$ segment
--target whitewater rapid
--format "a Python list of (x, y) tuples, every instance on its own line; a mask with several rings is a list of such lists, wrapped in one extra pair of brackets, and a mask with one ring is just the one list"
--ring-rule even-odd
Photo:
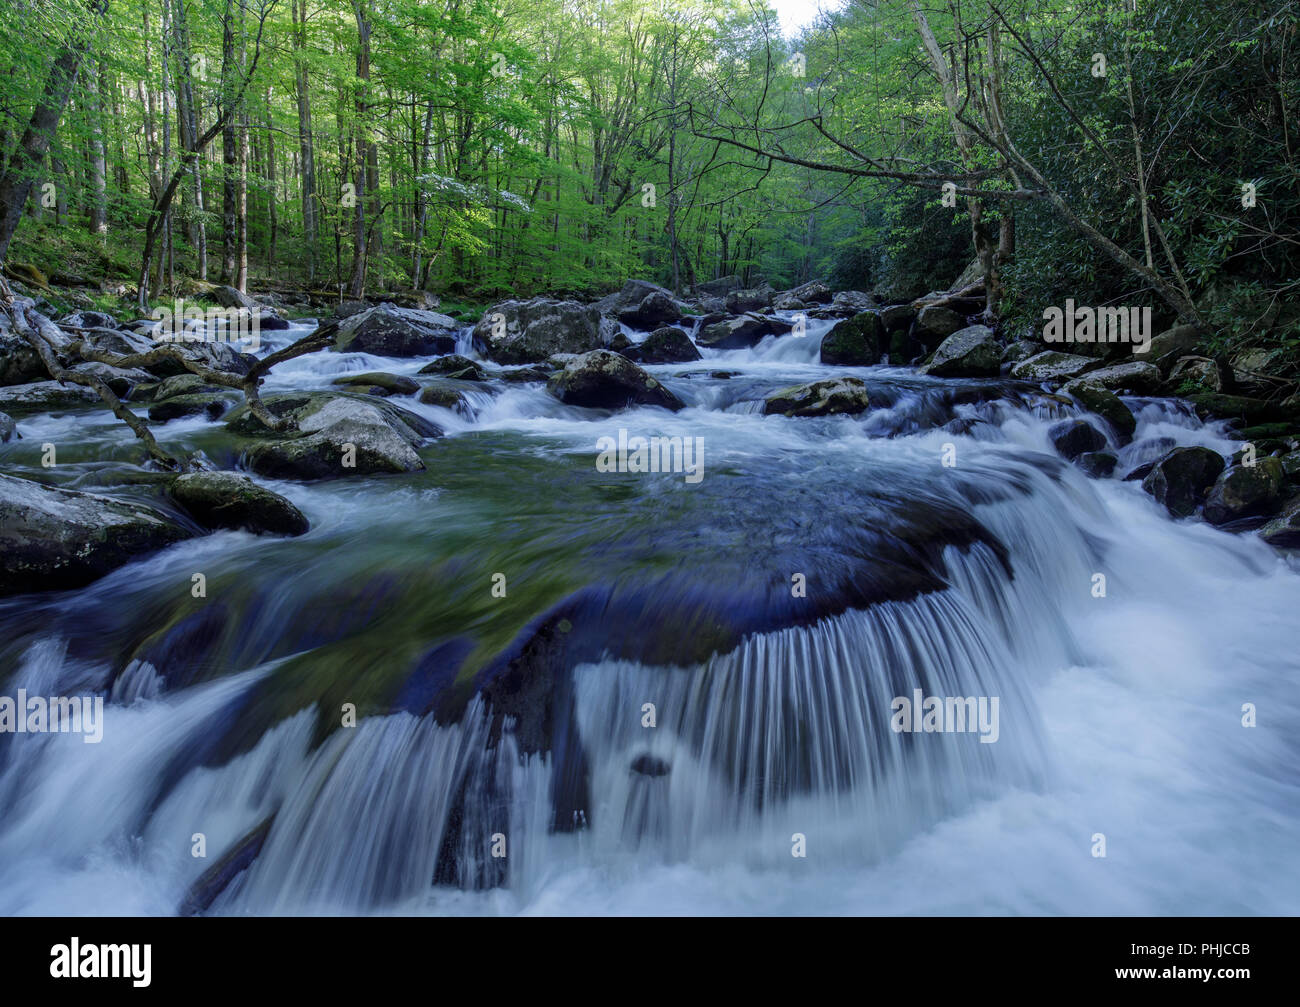
[[(103, 744), (63, 735), (0, 738), (0, 914), (171, 914), (221, 853), (270, 819), (261, 853), (208, 907), (213, 914), (314, 913), (664, 914), (1293, 914), (1300, 911), (1300, 870), (1293, 859), (1300, 814), (1300, 654), (1295, 645), (1300, 566), (1250, 535), (1232, 535), (1197, 520), (1173, 521), (1133, 482), (1089, 479), (1054, 456), (1046, 433), (1061, 407), (999, 400), (953, 407), (952, 414), (982, 420), (967, 434), (932, 428), (890, 436), (926, 410), (939, 384), (900, 367), (834, 368), (896, 390), (892, 405), (857, 418), (792, 419), (758, 414), (762, 389), (826, 377), (815, 351), (828, 325), (811, 325), (807, 338), (770, 338), (756, 349), (713, 353), (699, 363), (648, 368), (688, 404), (680, 413), (641, 409), (607, 415), (562, 405), (537, 385), (471, 390), (467, 413), (393, 400), (439, 423), (451, 439), (584, 466), (598, 439), (624, 428), (705, 439), (705, 481), (769, 464), (786, 477), (896, 486), (898, 508), (925, 495), (962, 502), (1006, 550), (1005, 562), (983, 543), (943, 552), (946, 589), (754, 635), (690, 668), (605, 658), (572, 669), (572, 725), (589, 767), (589, 819), (568, 832), (552, 828), (555, 756), (523, 755), (508, 732), (491, 745), (488, 712), (478, 698), (451, 724), (399, 710), (317, 738), (311, 708), (292, 713), (230, 755), (212, 747), (247, 715), (247, 699), (278, 672), (275, 660), (196, 684), (167, 689), (154, 668), (117, 669), (69, 657), (55, 627), (0, 673), (1, 690), (108, 692)], [(316, 563), (358, 564), (371, 544), (474, 515), (435, 472), (429, 481), (263, 482), (291, 499), (314, 525), (302, 540), (274, 542), (231, 531), (179, 544), (60, 597), (0, 601), (0, 623), (47, 613), (111, 620), (116, 606), (144, 606), (193, 568), (268, 585), (252, 634), (273, 632)], [(986, 745), (973, 735), (901, 735), (888, 728), (889, 699), (917, 686), (930, 694), (1000, 696), (1000, 738)], [(373, 370), (412, 374), (425, 362), (321, 353), (278, 367), (266, 391), (328, 388), (334, 376)], [(1232, 453), (1231, 436), (1168, 401), (1127, 399), (1140, 421), (1133, 451), (1155, 436)], [(85, 472), (132, 445), (119, 423), (37, 416), (21, 426), (25, 439), (79, 439)], [(186, 418), (159, 428), (163, 445), (203, 437), (206, 421)], [(661, 475), (655, 493), (690, 493), (680, 476)], [(792, 525), (825, 517), (812, 496)], [(489, 838), (500, 833), (508, 856), (490, 857)], [(655, 704), (657, 726), (643, 727), (643, 704)], [(207, 858), (192, 856), (194, 834), (205, 836)], [(636, 759), (667, 772), (629, 772)], [(796, 833), (807, 856), (790, 855)]]

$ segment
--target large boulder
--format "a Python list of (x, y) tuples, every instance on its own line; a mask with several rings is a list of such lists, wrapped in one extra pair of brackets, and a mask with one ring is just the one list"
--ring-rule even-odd
[(836, 292), (826, 307), (832, 315), (852, 315), (875, 308), (878, 304), (878, 299), (871, 294), (862, 291), (850, 290)]
[(1063, 388), (1070, 395), (1078, 384), (1086, 384), (1105, 389), (1137, 395), (1159, 395), (1163, 389), (1163, 380), (1159, 369), (1150, 363), (1142, 361), (1129, 361), (1093, 369)]
[(272, 396), (264, 401), (270, 413), (291, 418), (298, 428), (284, 432), (268, 431), (245, 406), (233, 412), (226, 424), (232, 432), (260, 438), (246, 450), (246, 464), (251, 471), (267, 477), (309, 480), (334, 477), (418, 471), (426, 467), (416, 451), (426, 438), (441, 435), (437, 428), (419, 416), (386, 401), (345, 394), (308, 394)]
[(1239, 519), (1266, 514), (1272, 511), (1281, 500), (1286, 481), (1283, 465), (1278, 458), (1266, 457), (1258, 460), (1253, 466), (1234, 465), (1220, 474), (1205, 501), (1204, 516), (1211, 524), (1222, 525)]
[(612, 337), (616, 327), (612, 320), (602, 325), (601, 311), (595, 305), (583, 305), (575, 301), (563, 301), (538, 298), (526, 301), (510, 300), (490, 307), (473, 330), (474, 342), (481, 352), (497, 363), (516, 364), (542, 362), (555, 353), (583, 353), (602, 347), (607, 334)]
[(1189, 324), (1175, 326), (1158, 334), (1151, 339), (1146, 353), (1142, 354), (1144, 361), (1157, 367), (1161, 372), (1168, 373), (1179, 359), (1185, 356), (1197, 353), (1202, 347), (1202, 338), (1196, 326)]
[(675, 327), (661, 327), (652, 332), (643, 342), (628, 348), (624, 353), (630, 359), (647, 364), (692, 362), (701, 359), (701, 354), (684, 331)]
[(43, 590), (72, 588), (85, 585), (135, 558), (193, 536), (196, 532), (151, 507), (98, 495), (49, 487), (33, 481), (0, 474), (0, 596)]
[(898, 304), (886, 306), (880, 309), (880, 316), (886, 330), (892, 333), (899, 330), (906, 330), (916, 318), (917, 311), (911, 304)]
[(215, 287), (211, 293), (212, 299), (221, 306), (229, 308), (244, 308), (252, 310), (258, 307), (257, 302), (249, 295), (231, 286), (224, 285)]
[(1010, 373), (1013, 378), (1037, 382), (1061, 381), (1076, 377), (1100, 366), (1101, 361), (1089, 357), (1052, 350), (1047, 350), (1024, 359), (1012, 367)]
[(950, 308), (938, 305), (928, 305), (920, 309), (915, 325), (924, 342), (926, 335), (940, 340), (966, 327), (965, 317)]
[(168, 494), (206, 528), (242, 529), (259, 534), (265, 533), (292, 536), (304, 534), (310, 527), (308, 520), (288, 499), (261, 486), (244, 476), (231, 472), (198, 472), (179, 476), (168, 488)]
[(819, 280), (813, 280), (784, 292), (781, 296), (807, 305), (814, 304), (828, 304), (834, 299), (834, 293), (826, 284)]
[(1167, 509), (1174, 517), (1185, 517), (1193, 514), (1206, 497), (1225, 465), (1223, 458), (1216, 452), (1204, 447), (1183, 447), (1173, 449), (1157, 461), (1143, 480), (1142, 487)]
[(997, 376), (1001, 361), (1001, 348), (990, 328), (982, 325), (974, 325), (959, 330), (946, 338), (935, 352), (930, 362), (922, 368), (922, 373), (945, 377), (974, 377)]
[(702, 326), (696, 340), (700, 347), (716, 349), (740, 349), (754, 346), (766, 336), (772, 334), (773, 330), (769, 319), (755, 314), (748, 314), (727, 318)]
[(758, 311), (772, 307), (773, 293), (770, 287), (765, 286), (735, 290), (726, 295), (726, 306), (728, 311), (735, 314)]
[(695, 289), (698, 295), (724, 298), (728, 293), (741, 287), (743, 283), (737, 275), (728, 275), (716, 279), (697, 283)]
[(625, 309), (619, 313), (619, 321), (636, 329), (653, 329), (679, 320), (682, 316), (682, 309), (667, 291), (653, 291), (645, 296), (635, 307)]
[(795, 417), (811, 417), (835, 414), (858, 414), (869, 408), (869, 399), (865, 384), (858, 378), (842, 377), (785, 388), (767, 397), (764, 404), (764, 415), (776, 414)]
[(407, 357), (449, 353), (455, 350), (459, 325), (453, 318), (435, 312), (403, 308), (385, 303), (355, 314), (339, 322), (333, 348), (336, 352), (364, 352), (382, 356)]
[(876, 364), (884, 351), (884, 326), (878, 313), (869, 311), (860, 313), (833, 326), (823, 337), (820, 349), (820, 360), (824, 365), (863, 366)]
[(675, 411), (684, 408), (684, 404), (658, 381), (623, 355), (607, 350), (595, 350), (575, 357), (567, 362), (563, 370), (548, 381), (548, 391), (566, 404), (591, 408), (618, 409), (631, 405), (645, 405), (658, 406)]

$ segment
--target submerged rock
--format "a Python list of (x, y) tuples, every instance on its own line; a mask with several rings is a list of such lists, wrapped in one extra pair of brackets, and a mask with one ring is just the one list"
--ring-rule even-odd
[(1192, 515), (1205, 499), (1211, 487), (1224, 468), (1224, 459), (1217, 453), (1205, 447), (1185, 447), (1174, 449), (1156, 461), (1142, 483), (1143, 489), (1164, 505), (1172, 516), (1184, 517)]
[(0, 596), (36, 591), (84, 586), (131, 560), (193, 536), (195, 532), (157, 510), (139, 503), (128, 503), (100, 495), (49, 487), (33, 481), (0, 474)]
[(684, 404), (658, 381), (624, 356), (608, 350), (597, 350), (577, 356), (569, 361), (561, 372), (549, 379), (548, 390), (566, 404), (593, 408), (618, 409), (631, 405), (660, 406), (674, 411), (684, 408)]
[(869, 398), (864, 382), (857, 378), (845, 377), (785, 388), (769, 396), (764, 403), (764, 414), (770, 415), (776, 414), (797, 417), (810, 417), (837, 414), (858, 414), (869, 408)]
[(310, 527), (308, 520), (288, 499), (255, 483), (246, 477), (232, 472), (200, 472), (182, 475), (172, 482), (168, 490), (170, 496), (206, 528), (244, 529), (251, 532), (293, 536), (304, 534)]

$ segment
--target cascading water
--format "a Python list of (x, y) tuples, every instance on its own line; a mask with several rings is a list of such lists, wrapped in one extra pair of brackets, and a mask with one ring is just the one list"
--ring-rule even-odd
[[(447, 432), (423, 451), (430, 471), (396, 479), (269, 483), (312, 519), (309, 535), (286, 541), (227, 531), (174, 546), (77, 591), (0, 600), (0, 691), (104, 696), (103, 742), (72, 735), (0, 736), (0, 913), (1000, 913), (1288, 913), (1300, 902), (1291, 843), (1300, 814), (1294, 617), (1300, 574), (1258, 540), (1167, 518), (1133, 481), (1088, 479), (1050, 452), (1046, 428), (1070, 407), (997, 382), (940, 382), (898, 367), (828, 368), (816, 362), (826, 323), (812, 322), (805, 337), (772, 337), (750, 350), (706, 351), (698, 364), (649, 367), (689, 408), (598, 413), (562, 405), (535, 384), (467, 383), (460, 411), (400, 400)], [(106, 459), (132, 457), (130, 433), (95, 415), (34, 418), (3, 458), (16, 472), (36, 465), (33, 444), (46, 437), (79, 444), (59, 470), (69, 486), (91, 481)], [(620, 433), (701, 438), (704, 478), (595, 472), (596, 441)], [(865, 380), (875, 407), (863, 416), (796, 419), (760, 415), (766, 393), (834, 373)], [(1232, 451), (1224, 431), (1163, 400), (1131, 400), (1140, 427), (1118, 470), (1138, 466), (1170, 441)], [(920, 696), (998, 699), (996, 722), (953, 734), (895, 730), (894, 701)], [(266, 390), (327, 390), (337, 376), (376, 370), (412, 375), (426, 362), (323, 352), (277, 367)], [(158, 427), (162, 443), (203, 448), (216, 435), (204, 418)], [(211, 585), (202, 605), (186, 597), (194, 569)], [(511, 587), (499, 601), (488, 590), (499, 571)], [(1258, 709), (1258, 728), (1240, 726), (1245, 703)], [(1105, 860), (1089, 853), (1098, 832), (1110, 843)], [(303, 335), (297, 325), (265, 350)]]

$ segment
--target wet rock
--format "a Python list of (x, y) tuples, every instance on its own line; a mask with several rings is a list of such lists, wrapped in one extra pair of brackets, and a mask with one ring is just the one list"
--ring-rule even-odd
[(19, 439), (15, 422), (11, 417), (4, 413), (0, 413), (0, 443), (6, 443), (14, 439)]
[(1137, 428), (1137, 421), (1130, 409), (1112, 392), (1106, 389), (1084, 383), (1074, 386), (1070, 393), (1083, 407), (1106, 420), (1117, 436), (1117, 442), (1122, 445), (1128, 443)]
[(261, 851), (276, 816), (271, 815), (237, 841), (190, 886), (178, 909), (178, 915), (184, 917), (195, 916), (208, 910), (217, 897), (225, 890), (236, 877), (252, 865)]
[(1114, 472), (1117, 462), (1117, 456), (1111, 451), (1090, 451), (1080, 455), (1075, 459), (1075, 463), (1084, 473), (1093, 478), (1107, 478)]
[[(967, 326), (964, 316), (949, 308), (930, 304), (919, 311), (916, 321), (916, 328), (921, 332), (941, 340)], [(923, 341), (928, 341), (922, 336)]]
[(457, 411), (466, 414), (470, 413), (469, 406), (462, 393), (456, 389), (443, 385), (429, 385), (420, 390), (419, 401), (424, 404)]
[(148, 416), (151, 421), (162, 423), (174, 419), (192, 416), (204, 415), (210, 420), (216, 420), (222, 417), (232, 406), (230, 399), (217, 395), (197, 393), (172, 396), (161, 402), (156, 402), (149, 407)]
[(1001, 349), (991, 329), (982, 325), (974, 325), (959, 330), (948, 336), (935, 352), (930, 362), (921, 369), (922, 373), (934, 376), (949, 377), (974, 377), (997, 376), (1001, 360)]
[(226, 308), (237, 308), (256, 309), (259, 305), (251, 296), (231, 286), (225, 285), (216, 287), (212, 290), (211, 297), (216, 303)]
[(153, 508), (137, 503), (127, 503), (104, 496), (48, 487), (33, 481), (0, 474), (0, 596), (36, 591), (84, 586), (131, 560), (193, 536), (195, 532)]
[(888, 332), (893, 332), (907, 329), (916, 318), (916, 310), (911, 304), (898, 304), (882, 308), (880, 312), (881, 321)]
[(1283, 506), (1280, 513), (1261, 528), (1259, 534), (1264, 541), (1277, 548), (1300, 549), (1300, 496), (1295, 496)]
[(539, 298), (527, 301), (506, 301), (490, 307), (473, 330), (474, 341), (479, 350), (495, 362), (505, 364), (538, 363), (557, 353), (582, 353), (601, 348), (617, 327), (612, 320), (603, 320), (597, 306), (582, 305), (575, 301), (559, 301)]
[(592, 408), (619, 409), (631, 405), (652, 405), (674, 410), (684, 409), (684, 404), (658, 381), (624, 356), (607, 350), (597, 350), (577, 356), (567, 363), (563, 371), (551, 378), (547, 390), (567, 404)]
[(248, 469), (266, 477), (304, 480), (424, 470), (425, 466), (415, 449), (428, 437), (441, 435), (437, 427), (415, 414), (386, 401), (345, 394), (302, 393), (277, 396), (264, 401), (270, 413), (289, 416), (298, 424), (298, 430), (280, 434), (268, 430), (243, 406), (226, 423), (231, 432), (264, 437), (248, 448), (246, 455)]
[(60, 412), (89, 405), (104, 404), (94, 389), (78, 385), (60, 384), (52, 379), (15, 385), (0, 387), (0, 411), (19, 416), (39, 412)]
[(684, 331), (675, 327), (662, 327), (657, 329), (639, 345), (634, 347), (636, 356), (629, 354), (629, 358), (647, 364), (690, 362), (701, 359), (701, 354)]
[(339, 322), (333, 348), (337, 352), (364, 352), (382, 356), (406, 357), (450, 353), (456, 348), (459, 325), (453, 318), (435, 312), (401, 308), (385, 303), (353, 315)]
[(1257, 459), (1253, 466), (1237, 465), (1230, 467), (1218, 477), (1205, 501), (1204, 516), (1211, 524), (1222, 525), (1244, 518), (1270, 513), (1281, 501), (1285, 484), (1285, 474), (1281, 461), (1274, 457)]
[(98, 362), (82, 362), (70, 367), (70, 371), (96, 376), (121, 399), (130, 398), (137, 387), (151, 384), (154, 380), (154, 375), (140, 368), (121, 368)]
[(860, 366), (872, 365), (878, 362), (884, 350), (884, 327), (879, 314), (867, 310), (838, 323), (823, 336), (820, 351), (820, 362), (827, 365)]
[(366, 394), (386, 397), (393, 395), (410, 395), (419, 391), (419, 384), (410, 377), (383, 372), (367, 372), (360, 374), (343, 376), (335, 379), (333, 384), (348, 387)]
[(630, 767), (630, 771), (637, 774), (653, 778), (666, 777), (671, 771), (671, 766), (665, 760), (647, 753), (642, 753), (634, 758)]
[(728, 311), (734, 314), (757, 311), (771, 307), (773, 298), (773, 291), (767, 287), (734, 290), (726, 295), (726, 306)]
[(306, 533), (310, 527), (308, 520), (288, 499), (255, 483), (246, 477), (232, 472), (200, 472), (182, 475), (172, 482), (168, 494), (206, 528), (240, 529), (260, 534), (296, 536)]
[(222, 390), (217, 386), (206, 383), (200, 376), (188, 372), (167, 378), (154, 387), (151, 398), (155, 402), (160, 402), (176, 396), (204, 393), (215, 393)]
[(783, 389), (769, 396), (765, 401), (764, 412), (767, 416), (776, 414), (795, 417), (810, 417), (837, 414), (858, 414), (869, 408), (869, 398), (865, 385), (860, 379), (846, 377), (815, 382)]
[(1298, 413), (1284, 403), (1243, 396), (1205, 392), (1191, 395), (1187, 398), (1196, 408), (1198, 414), (1203, 418), (1211, 417), (1237, 420), (1248, 425), (1274, 424), (1287, 424), (1297, 419)]
[(1152, 364), (1141, 361), (1129, 361), (1095, 369), (1067, 384), (1063, 390), (1068, 394), (1072, 394), (1075, 387), (1084, 383), (1109, 390), (1137, 395), (1159, 395), (1163, 391), (1164, 383), (1159, 370)]
[(698, 346), (716, 349), (737, 349), (751, 347), (755, 345), (772, 332), (768, 320), (760, 316), (749, 314), (726, 319), (702, 326), (697, 339)]
[(1104, 434), (1086, 420), (1078, 419), (1068, 419), (1057, 422), (1050, 427), (1048, 433), (1049, 439), (1060, 455), (1072, 460), (1085, 453), (1099, 451), (1106, 447), (1106, 439)]
[(429, 374), (440, 374), (460, 380), (481, 381), (485, 379), (485, 374), (481, 366), (476, 362), (466, 357), (454, 354), (450, 354), (439, 358), (421, 368), (418, 373), (422, 375)]
[(655, 291), (646, 295), (635, 307), (623, 310), (619, 314), (619, 320), (625, 324), (637, 329), (653, 329), (677, 321), (682, 317), (682, 310), (672, 296), (665, 291)]
[(1101, 361), (1089, 357), (1052, 350), (1046, 350), (1025, 359), (1013, 366), (1010, 372), (1011, 377), (1036, 382), (1062, 381), (1100, 367)]
[(1210, 489), (1224, 468), (1224, 460), (1219, 454), (1205, 447), (1183, 447), (1174, 449), (1157, 461), (1143, 480), (1143, 489), (1164, 505), (1170, 514), (1177, 518), (1192, 515), (1205, 499)]

